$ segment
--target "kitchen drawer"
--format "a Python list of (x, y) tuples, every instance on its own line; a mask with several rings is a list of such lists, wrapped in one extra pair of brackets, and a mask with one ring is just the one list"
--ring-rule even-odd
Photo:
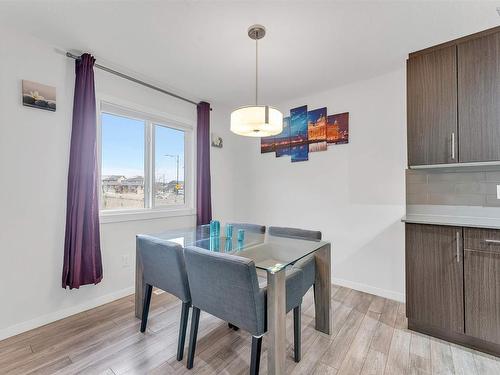
[(470, 250), (475, 250), (487, 252), (500, 253), (500, 230), (492, 229), (466, 228), (464, 228), (464, 248)]

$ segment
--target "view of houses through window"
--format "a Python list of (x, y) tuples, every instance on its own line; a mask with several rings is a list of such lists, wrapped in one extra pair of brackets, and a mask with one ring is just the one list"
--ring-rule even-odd
[[(101, 120), (101, 209), (135, 209), (159, 207), (171, 205), (181, 205), (185, 203), (184, 186), (184, 156), (185, 132), (180, 130), (142, 120), (102, 112)], [(145, 146), (149, 127), (153, 141), (149, 148)], [(148, 180), (148, 174), (154, 182), (151, 188)], [(151, 201), (147, 196), (151, 191)], [(149, 171), (149, 164), (154, 168)]]
[(154, 162), (155, 167), (154, 174), (155, 180), (154, 203), (155, 207), (173, 204), (184, 204), (184, 132), (179, 130), (159, 125), (154, 125), (155, 143), (155, 157)]

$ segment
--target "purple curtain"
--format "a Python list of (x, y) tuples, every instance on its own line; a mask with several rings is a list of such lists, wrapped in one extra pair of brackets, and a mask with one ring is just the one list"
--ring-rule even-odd
[(197, 225), (207, 224), (212, 220), (211, 202), (211, 188), (210, 165), (210, 104), (205, 102), (200, 102), (197, 107), (197, 187), (196, 191), (197, 217)]
[(74, 96), (72, 128), (67, 193), (67, 207), (63, 270), (62, 275), (62, 288), (78, 288), (82, 285), (99, 283), (102, 279), (102, 269), (100, 245), (97, 158), (96, 135), (96, 106), (93, 67), (95, 60), (90, 54), (84, 54), (76, 63), (76, 76)]

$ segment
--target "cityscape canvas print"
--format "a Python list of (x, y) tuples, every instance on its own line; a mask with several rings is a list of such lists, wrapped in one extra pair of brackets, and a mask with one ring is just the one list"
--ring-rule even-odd
[(308, 161), (308, 134), (307, 111), (307, 106), (304, 106), (296, 108), (290, 110), (290, 123), (291, 121), (290, 130), (290, 147), (291, 161), (293, 162)]
[(309, 148), (309, 152), (325, 151), (327, 149), (326, 134), (327, 108), (326, 107), (314, 110), (308, 112), (308, 132)]
[(22, 101), (24, 106), (32, 107), (50, 111), (56, 111), (56, 89), (57, 88), (30, 81), (24, 80), (22, 82)]
[(290, 110), (290, 116), (283, 117), (283, 130), (280, 134), (270, 137), (265, 137), (261, 138), (261, 153), (275, 152), (276, 157), (290, 156), (292, 162), (308, 161), (310, 152), (326, 151), (329, 145), (349, 144), (349, 112), (327, 115), (327, 108), (325, 107), (316, 109), (309, 111), (307, 106), (301, 106)]
[(349, 112), (344, 112), (346, 113), (342, 113), (328, 116), (327, 121), (327, 142), (335, 144), (343, 144), (348, 143), (349, 137), (349, 129), (348, 125), (349, 119)]
[(287, 156), (285, 155), (290, 155), (290, 117), (285, 117), (283, 120), (283, 131), (279, 135), (275, 136), (275, 143), (274, 141), (275, 147), (276, 157)]
[(262, 137), (261, 140), (261, 153), (275, 152), (274, 141), (274, 137)]

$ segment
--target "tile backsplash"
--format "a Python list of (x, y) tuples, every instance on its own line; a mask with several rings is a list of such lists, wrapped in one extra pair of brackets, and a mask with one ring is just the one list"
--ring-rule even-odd
[(406, 170), (406, 201), (407, 205), (442, 205), (467, 206), (500, 207), (500, 201), (497, 197), (497, 185), (500, 185), (500, 169), (493, 171), (468, 171), (452, 172), (448, 171), (444, 172), (435, 170)]

